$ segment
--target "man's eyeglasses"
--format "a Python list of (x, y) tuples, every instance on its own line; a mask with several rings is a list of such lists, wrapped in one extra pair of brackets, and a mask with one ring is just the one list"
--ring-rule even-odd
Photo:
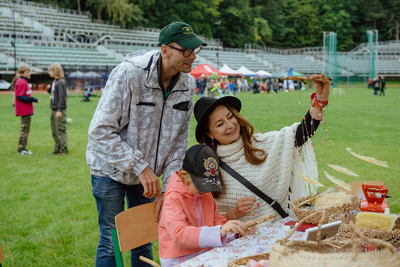
[(202, 46), (196, 47), (198, 48), (190, 49), (180, 49), (175, 47), (171, 45), (168, 45), (169, 47), (182, 52), (184, 57), (189, 57), (194, 51), (195, 55), (199, 54), (202, 49)]

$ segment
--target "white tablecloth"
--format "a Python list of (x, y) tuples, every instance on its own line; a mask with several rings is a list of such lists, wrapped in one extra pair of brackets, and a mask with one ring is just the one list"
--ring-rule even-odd
[[(216, 267), (221, 266), (226, 267), (229, 259), (235, 259), (257, 254), (268, 252), (271, 250), (274, 243), (289, 234), (283, 230), (282, 226), (287, 222), (293, 220), (298, 222), (297, 216), (290, 216), (265, 227), (258, 229), (256, 234), (243, 237), (235, 240), (222, 247), (217, 247), (207, 252), (178, 265), (176, 266), (185, 267), (196, 267), (200, 265), (204, 265), (204, 267)], [(303, 238), (304, 232), (297, 231), (289, 238), (292, 239), (299, 240)]]

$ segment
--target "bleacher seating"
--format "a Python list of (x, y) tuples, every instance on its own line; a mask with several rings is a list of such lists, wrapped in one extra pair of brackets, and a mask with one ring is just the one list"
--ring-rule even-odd
[(262, 55), (263, 59), (275, 65), (280, 67), (283, 71), (287, 71), (291, 68), (294, 68), (297, 72), (302, 73), (307, 75), (317, 73), (321, 73), (323, 70), (323, 61), (317, 59), (313, 56), (305, 55), (283, 55), (277, 54), (267, 53)]
[[(96, 48), (96, 46), (86, 45), (82, 45), (82, 48), (64, 47), (57, 46), (57, 44), (52, 44), (39, 42), (35, 45), (27, 41), (25, 42), (21, 41), (17, 43), (17, 59), (20, 58), (24, 61), (32, 64), (37, 67), (47, 69), (50, 64), (57, 63), (64, 65), (70, 65), (77, 66), (75, 65), (94, 66), (115, 66), (120, 63), (120, 61), (104, 53), (99, 52)], [(10, 43), (11, 39), (0, 39), (0, 46), (3, 47), (3, 53), (13, 55), (14, 49)]]
[[(57, 62), (66, 67), (77, 66), (102, 66), (113, 67), (120, 63), (126, 54), (142, 49), (159, 49), (158, 44), (159, 29), (146, 28), (124, 29), (119, 24), (94, 20), (89, 12), (79, 12), (75, 10), (63, 9), (56, 5), (52, 5), (20, 0), (0, 0), (0, 71), (13, 69), (14, 49), (11, 44), (14, 31), (16, 32), (17, 52), (17, 62), (31, 65), (38, 68), (46, 69), (51, 64)], [(226, 64), (233, 69), (237, 69), (243, 66), (254, 72), (262, 70), (274, 73), (282, 73), (293, 67), (295, 71), (308, 75), (324, 72), (324, 66), (322, 48), (318, 47), (284, 50), (265, 48), (258, 48), (252, 49), (250, 44), (246, 49), (224, 48), (218, 39), (208, 39), (201, 37), (208, 43), (207, 47), (201, 51), (194, 63), (194, 67), (201, 63), (207, 63), (216, 68)], [(340, 76), (369, 76), (370, 54), (368, 50), (368, 44), (364, 43), (347, 53), (337, 52), (337, 71)], [(395, 41), (379, 42), (375, 70), (385, 75), (400, 76), (400, 41)]]
[[(211, 61), (215, 64), (215, 66), (221, 67), (222, 65), (227, 64), (231, 68), (235, 70), (239, 69), (241, 66), (245, 66), (250, 70), (255, 72), (259, 70), (272, 71), (272, 68), (261, 61), (256, 55), (252, 54), (248, 54), (243, 52), (227, 51), (220, 51), (208, 50), (204, 49), (201, 53), (201, 56), (206, 58)], [(218, 57), (216, 56), (218, 52)]]

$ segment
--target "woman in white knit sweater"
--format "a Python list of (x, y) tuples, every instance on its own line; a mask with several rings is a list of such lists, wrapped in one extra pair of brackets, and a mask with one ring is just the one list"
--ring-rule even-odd
[[(224, 97), (219, 99), (201, 98), (194, 107), (194, 113), (198, 124), (196, 128), (196, 138), (199, 143), (204, 143), (212, 147), (217, 153), (220, 159), (269, 197), (278, 203), (286, 213), (290, 213), (290, 201), (315, 192), (316, 188), (302, 179), (299, 172), (313, 179), (317, 179), (318, 175), (314, 154), (312, 148), (307, 140), (312, 137), (322, 118), (324, 110), (328, 103), (330, 83), (326, 81), (322, 82), (313, 80), (316, 91), (312, 106), (302, 122), (293, 124), (278, 131), (264, 133), (255, 133), (252, 125), (239, 114), (241, 107), (241, 101), (234, 97)], [(221, 168), (223, 192), (214, 196), (220, 213), (224, 215), (228, 220), (237, 219), (244, 221), (260, 219), (270, 214), (274, 214), (275, 218), (267, 223), (271, 223), (282, 218), (280, 214), (270, 205)], [(325, 78), (324, 74), (311, 76), (312, 79)]]

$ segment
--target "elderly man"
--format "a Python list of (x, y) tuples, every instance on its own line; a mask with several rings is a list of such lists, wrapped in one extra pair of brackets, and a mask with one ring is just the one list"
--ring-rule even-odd
[[(112, 71), (90, 125), (88, 134), (89, 138), (86, 157), (91, 169), (92, 192), (96, 200), (100, 230), (100, 238), (97, 250), (96, 266), (116, 266), (112, 242), (111, 229), (115, 228), (114, 217), (124, 210), (124, 198), (126, 198), (128, 208), (147, 203), (157, 201), (155, 220), (159, 220), (164, 194), (169, 178), (180, 169), (188, 145), (189, 124), (193, 109), (193, 97), (195, 90), (194, 80), (190, 73), (194, 61), (201, 48), (207, 44), (196, 36), (190, 25), (180, 22), (173, 22), (161, 30), (159, 37), (160, 51), (139, 51), (127, 55), (123, 62)], [(152, 245), (150, 243), (131, 251), (132, 266), (150, 266), (138, 260), (141, 255), (152, 259)], [(161, 188), (159, 178), (163, 174), (163, 187)]]

